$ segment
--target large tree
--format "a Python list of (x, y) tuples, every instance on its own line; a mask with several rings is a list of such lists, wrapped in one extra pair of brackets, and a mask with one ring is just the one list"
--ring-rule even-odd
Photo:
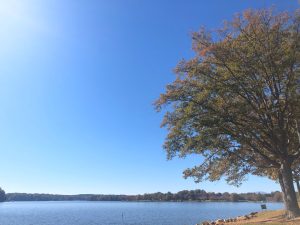
[(182, 60), (175, 69), (177, 75), (175, 81), (167, 86), (166, 92), (160, 96), (156, 103), (157, 110), (161, 110), (164, 105), (167, 110), (162, 125), (168, 129), (168, 135), (164, 144), (169, 160), (175, 156), (184, 157), (189, 154), (205, 156), (202, 164), (189, 169), (184, 172), (185, 177), (194, 177), (196, 182), (208, 179), (212, 181), (225, 177), (229, 183), (239, 185), (244, 179), (247, 174), (263, 174), (268, 175), (271, 170), (278, 175), (285, 202), (288, 217), (300, 216), (300, 213), (293, 184), (292, 166), (295, 167), (300, 158), (300, 32), (300, 15), (298, 11), (290, 13), (274, 13), (270, 10), (262, 10), (258, 11), (248, 10), (242, 14), (236, 15), (232, 21), (226, 22), (221, 29), (211, 32), (203, 28), (192, 35), (195, 57), (189, 60)]

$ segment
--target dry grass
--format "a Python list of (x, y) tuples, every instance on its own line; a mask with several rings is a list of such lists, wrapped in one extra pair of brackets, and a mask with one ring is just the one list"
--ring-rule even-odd
[(246, 221), (242, 221), (233, 223), (229, 223), (227, 224), (234, 225), (300, 225), (300, 218), (295, 219), (291, 220), (286, 220), (284, 217), (284, 212), (283, 210), (279, 210), (277, 211), (271, 211), (261, 212), (257, 215), (258, 216)]

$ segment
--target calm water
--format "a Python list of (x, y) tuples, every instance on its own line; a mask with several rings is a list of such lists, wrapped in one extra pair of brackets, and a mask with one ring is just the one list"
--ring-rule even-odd
[[(219, 203), (215, 202), (195, 203), (186, 203), (176, 202), (172, 203), (166, 202), (159, 203), (151, 202), (7, 202), (0, 204), (0, 224), (3, 225), (124, 225), (194, 225), (199, 222), (205, 220), (221, 218), (226, 218), (241, 215), (260, 210), (260, 203)], [(268, 209), (279, 209), (284, 206), (279, 203), (267, 203)]]

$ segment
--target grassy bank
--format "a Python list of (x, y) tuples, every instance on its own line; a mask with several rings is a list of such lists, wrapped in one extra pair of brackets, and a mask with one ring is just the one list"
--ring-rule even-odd
[(247, 221), (243, 221), (231, 223), (227, 223), (229, 224), (236, 225), (300, 225), (300, 218), (299, 218), (292, 220), (286, 220), (284, 217), (284, 211), (282, 210), (279, 210), (275, 211), (271, 211), (261, 212), (257, 214), (257, 217), (255, 217)]

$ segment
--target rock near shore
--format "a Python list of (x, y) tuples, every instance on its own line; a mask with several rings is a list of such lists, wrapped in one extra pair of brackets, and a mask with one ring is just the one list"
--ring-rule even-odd
[[(211, 222), (207, 221), (203, 221), (201, 224), (201, 225), (225, 225), (225, 223), (229, 223), (238, 221), (247, 220), (248, 220), (256, 216), (258, 212), (251, 212), (250, 214), (242, 216), (239, 216), (235, 218), (223, 219), (219, 219), (215, 221)], [(196, 225), (200, 225), (200, 224), (196, 224)]]

